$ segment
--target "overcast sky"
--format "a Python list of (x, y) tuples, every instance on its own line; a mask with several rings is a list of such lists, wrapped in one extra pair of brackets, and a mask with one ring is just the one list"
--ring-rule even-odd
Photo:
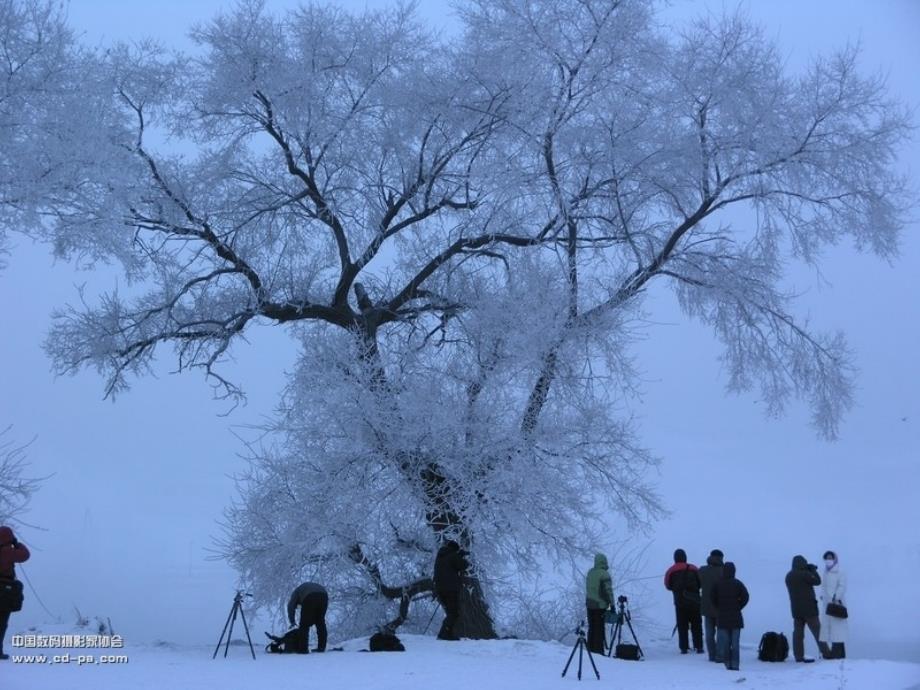
[[(842, 245), (827, 252), (821, 281), (800, 266), (790, 271), (789, 283), (803, 293), (799, 310), (821, 328), (846, 330), (860, 369), (857, 407), (846, 419), (838, 443), (820, 442), (808, 425), (808, 410), (792, 405), (783, 419), (765, 420), (756, 395), (725, 397), (717, 343), (705, 329), (682, 318), (668, 295), (652, 295), (648, 305), (654, 322), (636, 352), (647, 382), (644, 399), (635, 403), (647, 445), (664, 459), (659, 486), (673, 514), (652, 532), (643, 575), (662, 575), (678, 545), (699, 563), (713, 547), (725, 551), (753, 592), (748, 625), (758, 631), (790, 628), (783, 576), (797, 552), (816, 562), (825, 549), (836, 549), (851, 577), (852, 655), (920, 658), (920, 630), (906, 611), (920, 611), (920, 590), (911, 585), (920, 569), (920, 508), (920, 395), (920, 325), (920, 226), (915, 222), (904, 232), (902, 257), (892, 266)], [(86, 615), (110, 616), (117, 630), (137, 640), (216, 641), (232, 600), (236, 576), (225, 564), (208, 559), (207, 551), (234, 486), (227, 476), (241, 468), (231, 427), (256, 423), (270, 413), (295, 353), (281, 328), (252, 331), (249, 345), (235, 348), (237, 378), (249, 394), (249, 403), (224, 418), (200, 375), (170, 376), (173, 363), (164, 353), (158, 378), (143, 379), (114, 403), (102, 400), (103, 381), (92, 371), (55, 381), (41, 347), (54, 308), (74, 299), (78, 283), (99, 291), (115, 285), (118, 275), (101, 270), (81, 275), (65, 265), (53, 265), (47, 250), (20, 239), (0, 280), (4, 325), (0, 346), (0, 425), (13, 424), (17, 439), (36, 438), (28, 452), (34, 474), (50, 476), (19, 531), (35, 554), (23, 570), (50, 613), (70, 620), (75, 605)], [(762, 0), (745, 6), (778, 42), (793, 72), (814, 55), (859, 40), (864, 70), (886, 70), (892, 92), (915, 108), (920, 107), (920, 2), (894, 0), (871, 2)], [(207, 20), (223, 3), (217, 0), (176, 1), (71, 0), (70, 21), (92, 43), (152, 36), (171, 46), (186, 47), (185, 31), (195, 22)], [(623, 591), (642, 602), (648, 630), (670, 633), (670, 599), (655, 581)], [(678, 23), (710, 6), (718, 10), (723, 3), (674, 1), (663, 17)], [(13, 618), (13, 628), (49, 619), (28, 588), (27, 609)], [(422, 0), (419, 11), (429, 20), (450, 28), (445, 3)], [(918, 179), (920, 144), (905, 148), (901, 164)], [(271, 9), (295, 3), (267, 0)]]

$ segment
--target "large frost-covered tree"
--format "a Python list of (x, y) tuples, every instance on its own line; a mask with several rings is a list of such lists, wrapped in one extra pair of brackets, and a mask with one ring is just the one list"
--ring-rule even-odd
[[(265, 600), (300, 576), (321, 572), (359, 601), (370, 591), (392, 596), (424, 590), (433, 547), (449, 535), (472, 550), (475, 565), (467, 634), (494, 634), (486, 600), (541, 551), (573, 557), (609, 507), (640, 523), (659, 507), (642, 477), (651, 457), (635, 444), (616, 404), (630, 385), (628, 350), (644, 292), (655, 283), (675, 290), (686, 313), (710, 325), (723, 343), (731, 390), (759, 388), (773, 415), (793, 396), (809, 401), (817, 431), (832, 439), (851, 401), (851, 366), (843, 336), (818, 334), (797, 317), (781, 276), (791, 258), (818, 264), (822, 248), (846, 238), (886, 259), (894, 256), (907, 202), (892, 160), (908, 128), (907, 116), (878, 78), (861, 76), (849, 48), (790, 76), (770, 43), (741, 16), (708, 19), (666, 34), (655, 27), (652, 3), (636, 0), (486, 0), (461, 3), (462, 33), (451, 43), (435, 38), (404, 8), (355, 15), (311, 4), (279, 17), (248, 1), (192, 32), (201, 50), (185, 58), (147, 44), (83, 56), (79, 103), (42, 155), (69, 171), (44, 193), (31, 231), (52, 240), (64, 258), (120, 261), (133, 287), (57, 314), (47, 347), (61, 373), (96, 366), (114, 395), (145, 373), (161, 345), (174, 345), (179, 369), (203, 369), (220, 397), (242, 395), (222, 364), (231, 347), (256, 323), (286, 324), (304, 349), (271, 434), (258, 450), (239, 505), (229, 512), (228, 554)], [(740, 226), (726, 209), (754, 210)]]

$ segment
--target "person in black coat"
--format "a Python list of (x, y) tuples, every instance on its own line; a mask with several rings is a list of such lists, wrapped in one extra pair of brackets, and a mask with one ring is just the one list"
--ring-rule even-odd
[(821, 579), (816, 565), (808, 563), (804, 556), (796, 555), (792, 561), (792, 567), (784, 579), (789, 594), (792, 617), (794, 621), (793, 642), (793, 652), (796, 662), (810, 663), (815, 660), (804, 656), (804, 630), (807, 625), (816, 641), (823, 656), (827, 656), (827, 649), (825, 644), (820, 641), (820, 622), (817, 601), (813, 588), (821, 584)]
[(287, 610), (290, 625), (294, 627), (296, 609), (300, 607), (298, 653), (309, 653), (309, 630), (312, 625), (316, 627), (318, 642), (315, 652), (325, 652), (328, 636), (325, 618), (328, 607), (328, 593), (322, 585), (311, 582), (307, 582), (298, 586), (292, 593), (288, 603)]
[(723, 567), (723, 577), (713, 587), (710, 593), (710, 600), (717, 610), (717, 624), (718, 628), (717, 637), (720, 654), (728, 670), (740, 670), (740, 633), (744, 625), (742, 610), (747, 604), (749, 600), (749, 594), (744, 584), (735, 577), (736, 571), (734, 563), (726, 562)]
[(702, 600), (701, 611), (704, 621), (706, 647), (710, 661), (721, 663), (723, 662), (718, 650), (716, 642), (716, 609), (710, 599), (710, 594), (713, 587), (723, 576), (723, 551), (714, 548), (707, 559), (707, 563), (699, 569), (699, 577), (701, 584), (701, 596)]
[(459, 600), (463, 574), (467, 569), (469, 564), (466, 558), (466, 552), (462, 550), (457, 542), (449, 539), (439, 550), (436, 557), (434, 567), (434, 584), (436, 597), (445, 611), (445, 617), (437, 638), (443, 640), (458, 640), (459, 638), (455, 633), (454, 628), (459, 617)]

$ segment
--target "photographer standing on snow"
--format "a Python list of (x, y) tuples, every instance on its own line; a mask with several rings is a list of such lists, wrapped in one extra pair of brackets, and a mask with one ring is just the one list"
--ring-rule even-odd
[(22, 584), (15, 579), (15, 564), (25, 562), (30, 556), (29, 549), (18, 541), (10, 527), (0, 525), (0, 660), (10, 659), (8, 655), (3, 652), (3, 641), (7, 628), (10, 614), (21, 609), (22, 601)]
[(467, 552), (461, 549), (457, 541), (449, 540), (438, 550), (434, 566), (434, 586), (436, 596), (445, 613), (445, 617), (437, 638), (443, 640), (460, 640), (453, 629), (459, 617), (459, 601), (463, 575), (469, 566), (467, 559)]
[(820, 624), (818, 606), (814, 590), (822, 581), (816, 565), (808, 563), (804, 556), (796, 555), (792, 561), (792, 568), (786, 576), (785, 581), (789, 595), (792, 616), (794, 621), (793, 638), (793, 654), (796, 662), (810, 663), (815, 660), (804, 655), (805, 627), (810, 630), (823, 657), (827, 658), (828, 652), (826, 644), (820, 640)]
[(604, 554), (598, 553), (595, 557), (594, 566), (588, 572), (586, 576), (586, 602), (588, 623), (587, 642), (589, 651), (601, 655), (605, 654), (606, 636), (604, 615), (607, 610), (612, 608), (614, 599), (613, 594), (612, 582), (607, 559)]

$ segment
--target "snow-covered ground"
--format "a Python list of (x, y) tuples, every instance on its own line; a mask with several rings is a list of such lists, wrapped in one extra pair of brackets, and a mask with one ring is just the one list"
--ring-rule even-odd
[[(225, 659), (222, 647), (217, 659), (212, 659), (213, 647), (127, 646), (123, 649), (21, 650), (67, 654), (121, 654), (129, 659), (124, 664), (4, 662), (0, 669), (0, 686), (5, 690), (159, 690), (166, 687), (181, 690), (255, 690), (277, 688), (297, 688), (399, 690), (418, 688), (445, 690), (540, 690), (546, 688), (577, 687), (577, 654), (565, 678), (560, 675), (572, 648), (569, 644), (522, 640), (440, 642), (431, 637), (402, 635), (406, 653), (362, 653), (366, 640), (345, 642), (344, 651), (308, 655), (267, 655), (259, 645), (254, 662), (246, 646), (232, 645)], [(595, 656), (601, 679), (596, 680), (585, 656), (581, 682), (586, 688), (677, 689), (686, 690), (727, 687), (776, 689), (891, 690), (920, 689), (920, 664), (877, 660), (819, 661), (808, 666), (790, 661), (771, 665), (757, 661), (751, 632), (743, 643), (741, 671), (737, 674), (707, 660), (705, 655), (679, 655), (671, 645), (659, 640), (643, 647), (647, 658), (639, 663)]]

